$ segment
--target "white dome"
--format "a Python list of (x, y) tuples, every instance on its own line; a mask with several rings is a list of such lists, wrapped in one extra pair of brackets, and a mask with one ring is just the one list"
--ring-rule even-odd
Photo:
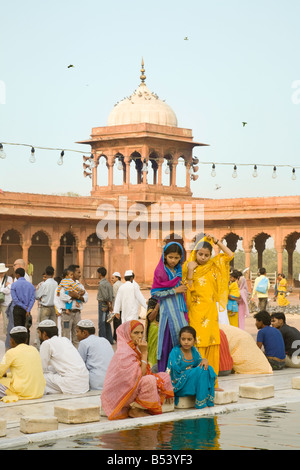
[(157, 95), (149, 90), (143, 81), (140, 85), (130, 97), (125, 98), (115, 105), (108, 118), (107, 125), (111, 126), (128, 124), (149, 123), (175, 127), (177, 127), (177, 119), (175, 114), (171, 107), (163, 101), (159, 99)]

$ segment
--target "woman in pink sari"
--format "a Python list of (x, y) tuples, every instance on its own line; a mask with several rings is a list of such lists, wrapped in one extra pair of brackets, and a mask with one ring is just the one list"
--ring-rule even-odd
[[(144, 328), (143, 324), (136, 320), (132, 320), (124, 323), (117, 328), (117, 349), (108, 367), (101, 396), (101, 403), (104, 411), (110, 420), (144, 416), (158, 414), (162, 414), (162, 405), (165, 399), (174, 399), (174, 392), (169, 374), (162, 372), (154, 375), (147, 360), (147, 343), (143, 340)], [(143, 408), (130, 407), (134, 403), (143, 406)]]
[(245, 328), (245, 317), (249, 317), (248, 296), (248, 292), (247, 281), (246, 279), (241, 272), (238, 271), (239, 278), (238, 279), (238, 285), (240, 293), (240, 299), (237, 301), (238, 305), (238, 327), (244, 330)]

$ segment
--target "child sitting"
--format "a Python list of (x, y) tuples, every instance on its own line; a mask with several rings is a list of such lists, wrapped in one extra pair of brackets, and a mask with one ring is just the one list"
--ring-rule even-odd
[(241, 299), (240, 298), (240, 293), (237, 281), (238, 277), (237, 273), (233, 272), (234, 273), (230, 273), (230, 277), (229, 288), (227, 308), (228, 317), (230, 325), (237, 327), (239, 326), (238, 315), (238, 305), (237, 300)]
[(196, 333), (195, 329), (189, 326), (185, 326), (180, 331), (179, 338), (180, 344), (173, 348), (169, 356), (168, 366), (167, 370), (170, 374), (175, 396), (175, 405), (177, 405), (181, 396), (196, 396), (195, 408), (199, 409), (208, 406), (214, 406), (215, 385), (216, 375), (212, 367), (208, 363), (207, 359), (202, 358), (196, 347), (194, 346), (196, 339)]

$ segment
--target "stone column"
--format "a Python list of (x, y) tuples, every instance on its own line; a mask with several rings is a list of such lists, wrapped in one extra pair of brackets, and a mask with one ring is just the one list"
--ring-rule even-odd
[(173, 157), (172, 164), (171, 181), (170, 180), (171, 186), (175, 187), (176, 185), (176, 171), (178, 163), (178, 159), (174, 159)]
[(94, 158), (94, 160), (93, 160), (95, 165), (92, 169), (92, 187), (94, 191), (97, 187), (97, 168), (99, 163), (99, 159), (97, 155), (96, 154), (92, 154)]
[(164, 159), (162, 158), (158, 158), (157, 162), (158, 166), (157, 180), (157, 184), (160, 185), (162, 184), (162, 165), (164, 161)]
[(191, 162), (187, 161), (185, 162), (186, 170), (186, 188), (189, 189), (190, 189), (190, 176), (189, 171), (191, 167)]
[(51, 264), (53, 267), (55, 271), (55, 275), (56, 274), (57, 266), (57, 250), (59, 246), (59, 244), (58, 243), (54, 243), (50, 245), (51, 253)]
[(130, 156), (126, 156), (124, 157), (125, 169), (125, 183), (127, 187), (128, 188), (129, 188), (130, 182), (130, 166), (131, 160)]
[(283, 247), (279, 247), (278, 249), (277, 247), (277, 274), (280, 273), (282, 273), (283, 265)]
[(111, 248), (111, 241), (107, 239), (106, 239), (103, 244), (104, 256), (104, 266), (106, 267), (107, 271), (107, 278), (110, 279), (111, 277), (111, 268), (110, 264), (111, 258), (110, 254)]
[(108, 185), (110, 189), (112, 188), (113, 184), (113, 168), (115, 160), (114, 156), (108, 156), (107, 159), (107, 164), (106, 162), (108, 169)]

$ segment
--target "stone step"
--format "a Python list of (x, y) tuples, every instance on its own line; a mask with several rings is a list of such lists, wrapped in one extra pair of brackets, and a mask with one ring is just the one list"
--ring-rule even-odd
[(83, 406), (82, 407), (73, 405), (69, 405), (55, 406), (54, 409), (54, 414), (57, 418), (59, 422), (69, 424), (79, 424), (100, 421), (100, 406), (93, 405)]
[(55, 417), (45, 417), (29, 416), (25, 416), (20, 418), (20, 431), (23, 433), (37, 433), (56, 430), (58, 429), (58, 419)]
[(270, 384), (248, 383), (249, 384), (244, 384), (239, 386), (239, 396), (244, 398), (257, 399), (264, 399), (274, 397), (274, 385)]

